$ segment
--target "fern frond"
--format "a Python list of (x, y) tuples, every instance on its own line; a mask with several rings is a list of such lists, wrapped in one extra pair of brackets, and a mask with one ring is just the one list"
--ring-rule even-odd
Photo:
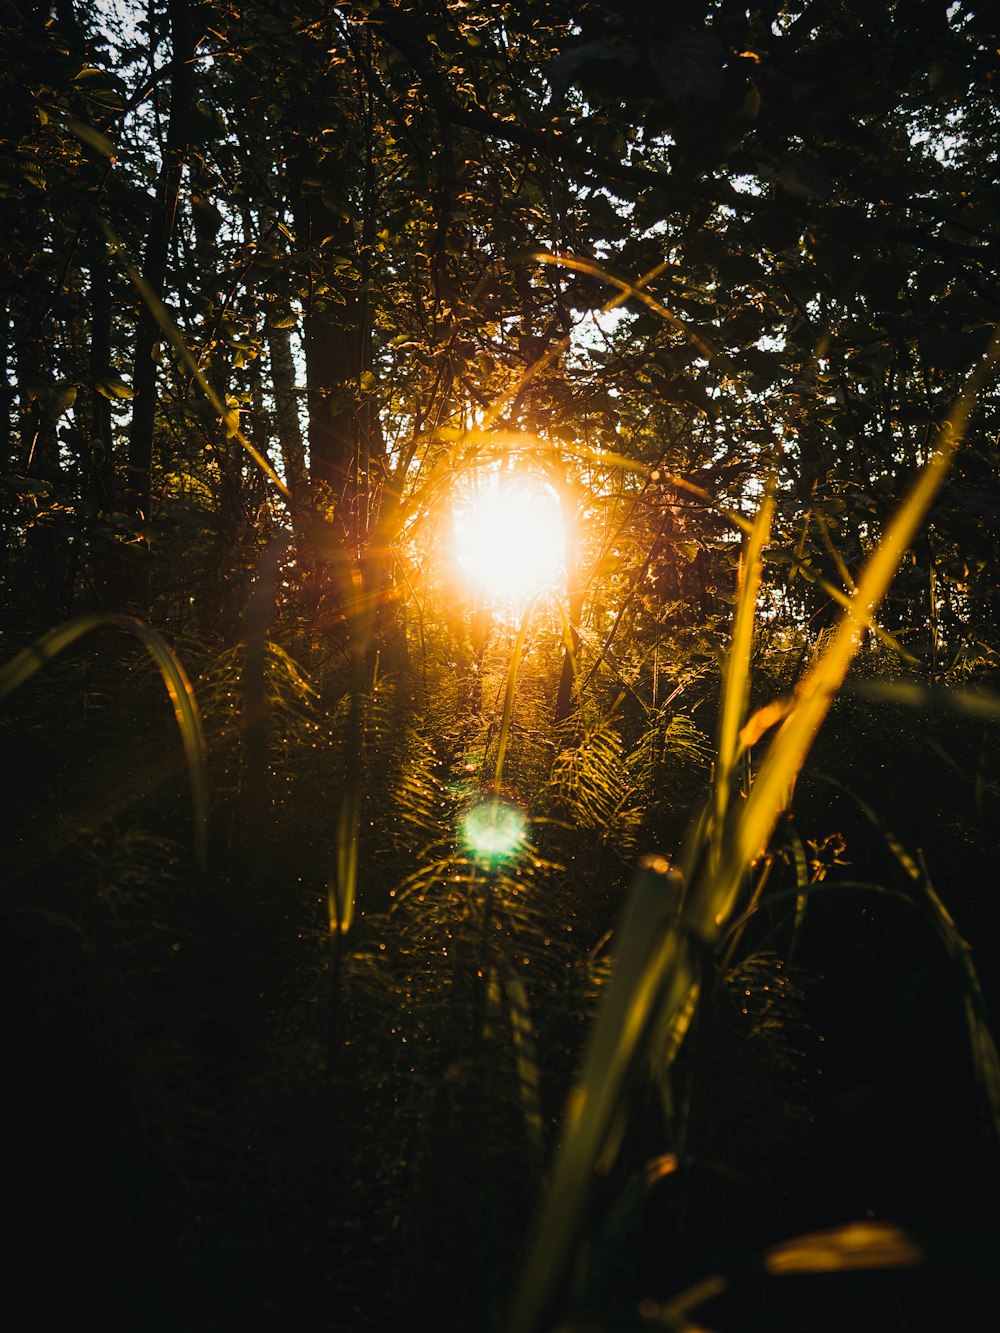
[(634, 853), (642, 812), (635, 800), (635, 791), (623, 753), (623, 745), (621, 735), (607, 722), (598, 722), (595, 726), (588, 728), (577, 742), (560, 750), (553, 761), (546, 795), (555, 814), (582, 828), (598, 833), (600, 842), (608, 844), (624, 857)]

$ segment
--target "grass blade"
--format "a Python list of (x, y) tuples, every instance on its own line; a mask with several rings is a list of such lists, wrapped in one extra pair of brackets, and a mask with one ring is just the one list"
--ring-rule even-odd
[(714, 812), (711, 851), (713, 868), (718, 865), (735, 770), (740, 748), (740, 735), (747, 709), (750, 691), (750, 663), (754, 625), (761, 575), (763, 549), (769, 538), (774, 510), (774, 481), (769, 485), (747, 540), (740, 564), (737, 600), (731, 647), (724, 664), (713, 807)]
[(359, 853), (360, 785), (355, 782), (348, 782), (340, 799), (337, 822), (335, 875), (329, 883), (328, 894), (329, 926), (331, 933), (341, 935), (347, 934), (353, 921)]
[(524, 981), (509, 970), (505, 970), (503, 982), (508, 1002), (511, 1029), (520, 1096), (529, 1143), (536, 1154), (540, 1156), (542, 1145), (542, 1119), (537, 1056), (528, 994)]
[(657, 1009), (663, 966), (652, 965), (658, 954), (674, 959), (686, 995), (695, 978), (682, 933), (674, 928), (682, 890), (682, 878), (659, 856), (641, 861), (616, 940), (614, 971), (594, 1028), (581, 1075), (571, 1095), (551, 1183), (535, 1227), (535, 1238), (515, 1302), (511, 1322), (512, 1333), (525, 1333), (539, 1321), (565, 1268), (588, 1193), (591, 1175), (621, 1105), (626, 1085)]
[(115, 613), (90, 613), (62, 623), (44, 634), (19, 653), (0, 670), (0, 698), (12, 692), (49, 661), (56, 657), (89, 632), (104, 625), (110, 625), (130, 633), (142, 643), (159, 669), (171, 701), (184, 748), (193, 808), (195, 857), (199, 870), (204, 871), (207, 855), (208, 806), (207, 749), (195, 694), (182, 665), (174, 652), (158, 632), (137, 618)]
[(719, 873), (703, 876), (692, 898), (691, 920), (702, 933), (716, 930), (730, 915), (746, 868), (755, 863), (767, 845), (781, 810), (785, 808), (806, 756), (832, 702), (841, 687), (868, 626), (892, 582), (905, 553), (911, 545), (944, 478), (968, 420), (976, 392), (996, 363), (1000, 342), (998, 334), (982, 362), (968, 378), (966, 386), (941, 431), (937, 449), (916, 480), (861, 574), (856, 592), (825, 652), (798, 685), (791, 711), (773, 741), (730, 838)]
[[(622, 1115), (627, 1085), (648, 1045), (651, 1027), (669, 1032), (690, 1015), (698, 983), (700, 950), (716, 942), (732, 911), (745, 876), (765, 850), (815, 736), (907, 549), (911, 544), (946, 473), (969, 416), (975, 396), (997, 361), (999, 333), (982, 362), (974, 369), (941, 432), (936, 451), (915, 482), (869, 560), (830, 645), (801, 682), (738, 817), (724, 820), (744, 711), (759, 559), (771, 520), (768, 497), (751, 530), (734, 631), (733, 659), (726, 672), (719, 737), (721, 769), (712, 799), (714, 820), (703, 817), (686, 847), (684, 866), (699, 873), (679, 920), (660, 903), (683, 892), (684, 879), (657, 857), (642, 864), (619, 937), (618, 961), (594, 1029), (581, 1078), (571, 1098), (549, 1190), (543, 1202), (512, 1314), (511, 1333), (532, 1333), (544, 1315), (566, 1267), (588, 1193), (590, 1177), (611, 1125)], [(704, 856), (706, 839), (717, 845), (718, 853)]]
[[(823, 1231), (802, 1235), (774, 1245), (760, 1257), (759, 1266), (771, 1277), (864, 1271), (917, 1266), (926, 1261), (925, 1249), (907, 1232), (895, 1224), (881, 1221), (858, 1221)], [(718, 1274), (702, 1281), (662, 1304), (649, 1321), (655, 1325), (672, 1329), (687, 1327), (687, 1317), (692, 1310), (730, 1290), (736, 1281), (750, 1273), (756, 1274), (759, 1268), (744, 1261), (730, 1272)]]
[(1000, 697), (980, 691), (929, 687), (913, 681), (883, 682), (871, 681), (858, 683), (850, 688), (850, 693), (860, 698), (876, 702), (884, 702), (926, 711), (952, 712), (992, 720), (1000, 720)]

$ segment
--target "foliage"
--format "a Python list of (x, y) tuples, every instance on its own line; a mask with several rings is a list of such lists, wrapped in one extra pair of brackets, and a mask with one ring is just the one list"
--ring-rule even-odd
[[(745, 5), (720, 0), (500, 3), (160, 0), (149, 7), (6, 2), (0, 88), (7, 137), (0, 147), (0, 725), (5, 739), (3, 1030), (22, 1158), (14, 1176), (15, 1263), (43, 1323), (82, 1301), (122, 1327), (568, 1328), (947, 1327), (969, 1317), (989, 1278), (1000, 1078), (994, 1041), (999, 539), (995, 410), (997, 25), (985, 3)], [(496, 482), (546, 483), (564, 519), (565, 582), (512, 609), (463, 583), (450, 533), (453, 505)], [(467, 817), (502, 810), (522, 831), (504, 856), (475, 844)], [(65, 1255), (60, 1285), (38, 1256)]]

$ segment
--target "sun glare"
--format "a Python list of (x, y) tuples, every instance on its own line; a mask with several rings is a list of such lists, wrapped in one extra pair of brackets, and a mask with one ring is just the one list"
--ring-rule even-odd
[(492, 476), (480, 479), (475, 491), (456, 503), (452, 516), (456, 561), (466, 581), (485, 598), (496, 602), (519, 603), (559, 583), (565, 576), (564, 529), (558, 495), (545, 481)]
[(461, 822), (461, 834), (466, 845), (477, 859), (492, 864), (506, 859), (521, 849), (525, 841), (527, 829), (524, 816), (516, 806), (500, 799), (488, 799), (476, 805), (466, 812)]

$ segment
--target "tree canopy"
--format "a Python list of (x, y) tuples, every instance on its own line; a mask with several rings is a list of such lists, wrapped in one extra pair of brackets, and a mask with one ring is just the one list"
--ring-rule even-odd
[[(16, 5), (3, 82), (12, 132), (5, 153), (5, 467), (10, 520), (6, 562), (13, 603), (39, 577), (48, 587), (46, 611), (141, 601), (168, 583), (230, 583), (248, 550), (299, 512), (324, 512), (355, 558), (395, 537), (428, 501), (427, 480), (451, 469), (441, 437), (479, 421), (536, 435), (578, 482), (580, 443), (695, 482), (717, 503), (746, 508), (747, 487), (777, 470), (791, 563), (787, 588), (810, 615), (822, 600), (802, 577), (837, 574), (809, 512), (832, 524), (850, 569), (918, 463), (962, 376), (987, 344), (996, 317), (995, 44), (987, 8), (946, 4), (858, 5), (820, 1), (794, 9), (729, 5), (256, 5), (248, 9), (179, 3), (137, 14)], [(989, 438), (975, 439), (937, 504), (907, 600), (961, 636), (973, 607), (995, 612), (995, 499)], [(169, 334), (129, 274), (166, 302)], [(623, 315), (593, 323), (593, 311), (624, 293)], [(243, 444), (276, 466), (288, 493), (273, 485)], [(177, 345), (185, 345), (218, 399), (210, 402)], [(204, 561), (178, 577), (176, 565), (198, 552)]]

